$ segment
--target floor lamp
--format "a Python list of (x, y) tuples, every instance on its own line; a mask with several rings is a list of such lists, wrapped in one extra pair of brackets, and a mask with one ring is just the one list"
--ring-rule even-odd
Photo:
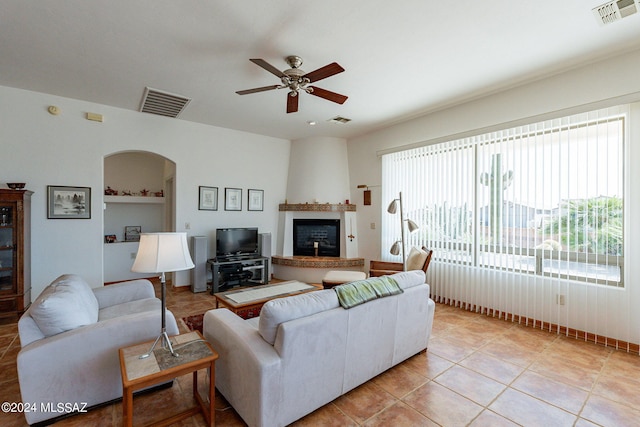
[(139, 358), (145, 358), (150, 356), (158, 342), (162, 340), (162, 347), (168, 349), (175, 358), (179, 355), (174, 351), (166, 331), (166, 288), (165, 273), (190, 269), (194, 267), (188, 247), (185, 233), (175, 232), (165, 233), (141, 233), (138, 251), (134, 262), (131, 271), (141, 273), (160, 273), (161, 285), (161, 333), (155, 341), (149, 351)]
[(405, 240), (404, 222), (406, 221), (409, 232), (413, 232), (419, 229), (418, 225), (413, 221), (409, 219), (405, 219), (403, 216), (403, 209), (402, 192), (399, 192), (399, 197), (392, 200), (387, 209), (387, 213), (394, 214), (398, 211), (398, 204), (399, 208), (401, 231), (401, 240), (396, 240), (390, 249), (390, 253), (397, 256), (402, 251), (402, 257), (403, 271), (406, 271)]

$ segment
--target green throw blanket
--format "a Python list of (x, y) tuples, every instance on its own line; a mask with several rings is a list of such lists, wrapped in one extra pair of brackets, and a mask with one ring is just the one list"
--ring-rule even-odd
[(388, 276), (380, 276), (344, 284), (334, 287), (338, 297), (341, 306), (347, 309), (351, 308), (377, 298), (399, 294), (403, 292), (395, 280)]

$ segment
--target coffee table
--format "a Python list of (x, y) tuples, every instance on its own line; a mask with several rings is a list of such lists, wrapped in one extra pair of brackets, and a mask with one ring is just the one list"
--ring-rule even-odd
[[(198, 331), (171, 337), (173, 348), (178, 353), (178, 357), (174, 357), (168, 350), (161, 347), (154, 350), (149, 357), (141, 359), (140, 355), (146, 353), (152, 342), (150, 342), (119, 349), (120, 364), (123, 388), (123, 424), (129, 427), (133, 425), (133, 392), (138, 390), (172, 380), (180, 375), (193, 374), (193, 392), (197, 405), (192, 408), (154, 424), (160, 426), (166, 426), (196, 414), (202, 412), (208, 426), (215, 426), (215, 361), (218, 357), (217, 353)], [(209, 376), (208, 396), (204, 398), (198, 392), (197, 370), (207, 369)]]
[(293, 280), (273, 284), (234, 289), (225, 292), (213, 293), (216, 300), (216, 308), (227, 308), (235, 313), (242, 318), (246, 319), (259, 316), (262, 306), (267, 302), (273, 299), (291, 296), (323, 289), (322, 285), (309, 284)]

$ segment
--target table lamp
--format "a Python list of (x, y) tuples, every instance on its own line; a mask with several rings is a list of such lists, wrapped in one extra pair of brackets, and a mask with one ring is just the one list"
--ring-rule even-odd
[(163, 232), (161, 233), (144, 233), (140, 234), (139, 248), (134, 262), (131, 271), (141, 273), (160, 273), (161, 285), (161, 333), (155, 341), (149, 351), (139, 358), (145, 358), (150, 356), (158, 342), (162, 340), (162, 346), (168, 349), (175, 358), (179, 355), (174, 351), (166, 331), (166, 290), (165, 273), (190, 269), (194, 267), (189, 251), (185, 232)]

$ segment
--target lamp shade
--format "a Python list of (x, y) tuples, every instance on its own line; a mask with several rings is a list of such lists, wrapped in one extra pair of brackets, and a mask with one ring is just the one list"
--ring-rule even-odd
[(387, 212), (391, 214), (395, 214), (397, 211), (397, 200), (399, 199), (395, 199), (388, 205)]
[(142, 273), (149, 273), (170, 272), (190, 269), (194, 267), (189, 251), (185, 233), (179, 232), (169, 232), (165, 233), (142, 233), (140, 236), (139, 248), (134, 263), (130, 271)]
[(409, 232), (413, 232), (419, 229), (419, 227), (415, 222), (410, 219), (406, 219), (408, 227)]
[(400, 241), (396, 241), (392, 246), (390, 249), (390, 253), (393, 255), (399, 255), (400, 253), (401, 246), (400, 245)]

